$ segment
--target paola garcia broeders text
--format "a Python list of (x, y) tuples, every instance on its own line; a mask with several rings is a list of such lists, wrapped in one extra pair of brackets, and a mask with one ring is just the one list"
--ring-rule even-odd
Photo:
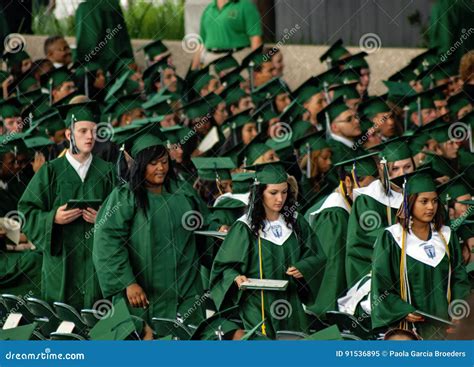
[(459, 358), (466, 358), (466, 352), (462, 351), (441, 351), (437, 350), (431, 351), (428, 350), (424, 351), (410, 350), (412, 351), (388, 350), (382, 350), (384, 351), (376, 350), (363, 350), (350, 350), (342, 351), (338, 350), (340, 351), (336, 351), (336, 357), (391, 357), (395, 358), (399, 357), (404, 358)]

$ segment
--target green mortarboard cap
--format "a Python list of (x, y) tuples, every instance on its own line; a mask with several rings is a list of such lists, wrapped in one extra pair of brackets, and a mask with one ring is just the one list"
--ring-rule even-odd
[(137, 93), (134, 94), (122, 96), (112, 102), (112, 103), (108, 104), (104, 112), (108, 114), (112, 113), (115, 118), (118, 118), (124, 114), (138, 108), (142, 109), (143, 100), (141, 94)]
[(30, 340), (38, 324), (34, 322), (30, 324), (8, 329), (0, 329), (0, 340), (4, 341), (13, 340)]
[(54, 69), (47, 73), (43, 74), (40, 78), (41, 82), (41, 86), (48, 89), (54, 89), (60, 86), (65, 82), (69, 82), (74, 81), (72, 73), (68, 70), (66, 66)]
[(338, 78), (338, 82), (343, 84), (347, 84), (357, 82), (359, 82), (361, 74), (360, 73), (360, 69), (358, 68), (347, 68), (345, 69), (339, 73)]
[[(109, 102), (109, 101), (117, 98), (123, 95), (130, 94), (135, 91), (139, 87), (138, 83), (129, 79), (129, 77), (133, 74), (133, 70), (128, 69), (122, 73), (116, 80), (109, 89), (105, 97), (105, 101)], [(136, 88), (133, 90), (134, 86)]]
[(302, 137), (298, 139), (294, 140), (294, 145), (296, 149), (298, 149), (300, 154), (303, 155), (308, 153), (308, 150), (312, 151), (316, 151), (324, 149), (329, 147), (329, 146), (325, 138), (325, 131), (316, 131), (318, 132), (313, 132)]
[(314, 126), (308, 121), (302, 120), (297, 120), (291, 123), (292, 140), (294, 141), (304, 136), (310, 131), (314, 130)]
[(284, 122), (290, 123), (301, 118), (303, 114), (308, 110), (302, 106), (300, 102), (299, 103), (296, 99), (290, 103), (279, 116), (279, 119)]
[(457, 175), (457, 171), (453, 168), (451, 163), (447, 161), (442, 157), (430, 151), (425, 152), (426, 157), (425, 162), (418, 168), (423, 168), (428, 167), (433, 171), (431, 172), (436, 172), (438, 177), (444, 176), (453, 177)]
[(177, 125), (165, 128), (161, 128), (161, 132), (165, 135), (167, 142), (171, 144), (175, 144), (180, 143), (186, 133), (190, 133), (192, 130), (184, 126), (178, 125)]
[(235, 82), (227, 86), (219, 95), (225, 101), (227, 106), (237, 103), (242, 98), (247, 96), (247, 94), (244, 90), (240, 88), (240, 81), (235, 81)]
[(374, 128), (374, 123), (365, 116), (361, 114), (360, 119), (360, 127), (362, 134), (360, 135), (364, 135), (368, 133), (370, 129)]
[(182, 107), (182, 109), (186, 115), (189, 119), (193, 119), (205, 116), (213, 110), (217, 105), (223, 101), (221, 97), (214, 93), (210, 93), (204, 97), (201, 97), (193, 101)]
[(255, 161), (264, 154), (273, 149), (265, 144), (258, 137), (253, 139), (250, 143), (243, 148), (239, 155), (240, 157), (240, 162), (243, 162), (244, 166), (247, 166), (255, 164)]
[(221, 81), (223, 85), (230, 85), (238, 81), (239, 82), (243, 82), (244, 78), (240, 75), (243, 69), (241, 66), (240, 66), (226, 74), (225, 76), (220, 78)]
[(39, 150), (37, 149), (56, 144), (52, 141), (51, 141), (46, 133), (38, 131), (33, 130), (29, 130), (26, 134), (26, 135), (23, 139), (25, 144), (28, 149)]
[(278, 115), (274, 110), (272, 101), (271, 100), (264, 103), (252, 114), (252, 118), (256, 120), (258, 122), (268, 122), (270, 119), (278, 117)]
[(270, 163), (258, 164), (256, 165), (245, 167), (246, 169), (251, 170), (255, 170), (255, 175), (256, 179), (259, 184), (279, 184), (288, 181), (288, 176), (282, 163), (278, 162), (272, 162)]
[(124, 299), (120, 297), (120, 300), (114, 304), (113, 310), (114, 312), (100, 319), (94, 327), (90, 330), (89, 335), (91, 340), (124, 340), (131, 334), (136, 331), (135, 323), (133, 321)]
[(47, 98), (47, 95), (42, 92), (41, 88), (37, 88), (37, 89), (24, 93), (22, 93), (16, 96), (17, 100), (23, 105), (27, 105), (32, 104), (39, 100), (41, 98)]
[(314, 95), (322, 91), (323, 90), (322, 85), (317, 77), (313, 76), (304, 82), (296, 89), (292, 93), (295, 99), (301, 104), (306, 102)]
[(404, 135), (404, 136), (409, 147), (413, 154), (414, 155), (415, 155), (423, 151), (426, 146), (426, 144), (430, 138), (431, 137), (427, 134), (423, 132), (417, 132), (417, 130), (416, 130), (410, 135)]
[[(34, 117), (40, 117), (51, 112), (52, 108), (49, 103), (49, 95), (44, 94), (32, 102), (30, 100), (27, 107), (23, 109), (22, 114), (23, 119), (29, 118), (30, 114)], [(23, 103), (27, 101), (23, 98), (21, 98)]]
[(252, 51), (242, 60), (241, 65), (242, 68), (246, 68), (250, 66), (252, 62), (254, 67), (260, 65), (265, 61), (269, 61), (272, 59), (271, 58), (263, 54), (263, 45), (260, 45), (259, 47)]
[(337, 86), (330, 88), (330, 91), (333, 91), (333, 96), (331, 98), (336, 99), (341, 96), (346, 100), (351, 99), (359, 99), (361, 98), (359, 93), (356, 88), (356, 87), (358, 83), (357, 82), (355, 83), (345, 84)]
[(259, 104), (266, 100), (271, 99), (275, 97), (280, 94), (289, 92), (287, 87), (284, 83), (280, 78), (274, 78), (255, 89), (252, 93), (252, 99), (258, 104)]
[(382, 81), (388, 89), (388, 96), (390, 100), (395, 101), (403, 100), (404, 98), (409, 97), (416, 95), (416, 91), (412, 88), (408, 82), (398, 81), (397, 82), (393, 81)]
[(29, 59), (31, 58), (29, 54), (26, 51), (22, 50), (18, 52), (12, 52), (14, 53), (7, 52), (2, 55), (2, 59), (6, 61), (8, 69), (11, 69), (14, 65), (18, 65), (19, 64), (24, 60)]
[(147, 125), (156, 123), (162, 120), (162, 116), (158, 116), (160, 117), (134, 120), (129, 124), (124, 126), (116, 127), (113, 128), (113, 132), (112, 136), (111, 141), (118, 145), (122, 145), (136, 133)]
[(75, 63), (76, 66), (74, 74), (78, 77), (83, 77), (87, 74), (92, 74), (92, 76), (96, 76), (95, 75), (98, 70), (105, 69), (97, 62), (87, 62), (83, 61), (85, 62), (79, 62)]
[(190, 158), (198, 171), (198, 175), (202, 180), (213, 181), (217, 179), (224, 180), (231, 180), (230, 170), (236, 168), (234, 163), (231, 158), (225, 157), (195, 157)]
[(232, 53), (231, 53), (226, 54), (226, 55), (211, 62), (210, 65), (214, 65), (214, 69), (217, 74), (225, 70), (231, 69), (235, 68), (239, 66), (239, 64), (236, 59), (232, 56)]
[(232, 160), (237, 167), (238, 163), (238, 156), (240, 152), (243, 148), (243, 146), (242, 142), (236, 142), (236, 143), (225, 146), (222, 151), (219, 155), (225, 157), (232, 159)]
[(136, 158), (138, 154), (139, 153), (144, 150), (154, 146), (164, 145), (164, 140), (160, 139), (160, 138), (153, 134), (141, 134), (139, 137), (135, 138), (131, 148), (130, 153), (133, 158)]
[(53, 110), (48, 113), (42, 116), (37, 119), (33, 120), (34, 127), (39, 131), (44, 133), (50, 136), (54, 136), (55, 132), (66, 128), (65, 122), (61, 116), (56, 110)]
[(390, 112), (391, 110), (390, 106), (386, 102), (384, 98), (377, 96), (375, 96), (365, 101), (358, 106), (359, 113), (371, 119), (376, 115), (380, 113)]
[(421, 72), (436, 64), (439, 60), (439, 58), (437, 55), (437, 50), (434, 48), (427, 49), (429, 50), (423, 52), (412, 59), (411, 59), (410, 63), (412, 63), (417, 66), (418, 71)]
[(88, 121), (98, 123), (100, 120), (100, 107), (96, 101), (88, 101), (88, 102), (58, 106), (57, 109), (65, 122), (67, 126), (80, 121)]
[(158, 117), (154, 119), (146, 119), (149, 120), (153, 120), (153, 122), (149, 122), (144, 124), (144, 125), (131, 135), (129, 135), (125, 142), (125, 150), (135, 159), (140, 152), (146, 149), (156, 146), (166, 146), (166, 137), (161, 131), (158, 121), (160, 121)]
[(450, 140), (453, 140), (454, 138), (451, 131), (453, 126), (447, 123), (444, 123), (444, 125), (436, 125), (432, 128), (428, 130), (427, 131), (430, 136), (439, 143), (443, 143)]
[(320, 82), (320, 83), (323, 88), (326, 84), (328, 88), (329, 87), (331, 86), (339, 83), (339, 76), (341, 72), (338, 66), (336, 66), (322, 73), (317, 75), (316, 77)]
[(342, 167), (344, 171), (350, 173), (355, 167), (355, 170), (357, 177), (364, 177), (369, 176), (378, 177), (378, 170), (376, 162), (374, 158), (377, 153), (376, 152), (372, 153), (366, 154), (340, 162), (334, 165), (334, 167)]
[(409, 82), (414, 80), (418, 77), (416, 76), (420, 73), (416, 70), (416, 66), (414, 63), (410, 63), (410, 64), (406, 66), (392, 75), (387, 79), (390, 81), (397, 82), (401, 81), (405, 82)]
[(335, 120), (340, 114), (350, 109), (345, 103), (341, 96), (333, 101), (317, 114), (317, 120), (320, 121), (322, 126), (326, 127), (326, 116), (330, 119), (327, 121), (329, 124)]
[(209, 69), (208, 67), (204, 69), (202, 69), (197, 73), (194, 76), (191, 83), (193, 87), (194, 90), (198, 93), (212, 80), (216, 78), (209, 73)]
[(242, 127), (247, 123), (251, 123), (254, 122), (255, 124), (255, 120), (251, 117), (250, 113), (250, 109), (247, 109), (235, 115), (231, 116), (225, 120), (222, 126), (225, 127), (229, 127), (234, 130), (235, 129)]
[(229, 320), (233, 315), (238, 314), (239, 305), (231, 307), (227, 309), (216, 313), (210, 317), (202, 321), (192, 335), (190, 340), (215, 340), (228, 339), (228, 334), (234, 332), (240, 328), (237, 324)]
[(449, 201), (454, 202), (459, 197), (467, 194), (472, 196), (473, 189), (467, 180), (464, 174), (459, 174), (448, 181), (438, 186), (438, 192), (440, 192), (440, 199), (445, 205)]
[(142, 106), (147, 112), (151, 112), (160, 115), (168, 115), (174, 113), (173, 106), (173, 102), (179, 101), (179, 97), (173, 93), (166, 92), (164, 93), (157, 93), (151, 98), (147, 101), (142, 104)]
[(25, 93), (31, 91), (34, 86), (35, 90), (39, 88), (39, 84), (37, 80), (31, 75), (28, 74), (21, 78), (21, 79), (17, 84), (18, 89), (20, 93)]
[(448, 102), (450, 117), (451, 115), (452, 119), (457, 121), (457, 113), (463, 108), (470, 105), (471, 104), (467, 95), (462, 91), (458, 93), (449, 97)]
[(293, 148), (292, 141), (293, 135), (292, 133), (288, 133), (276, 139), (274, 139), (270, 138), (265, 141), (266, 146), (267, 145), (275, 151), (278, 155), (281, 161), (283, 156), (289, 156), (293, 155)]
[(407, 99), (408, 105), (410, 112), (416, 112), (418, 109), (418, 104), (420, 105), (420, 109), (436, 109), (436, 107), (433, 102), (432, 95), (433, 91), (431, 90), (427, 90), (412, 96), (411, 97)]
[(149, 43), (138, 49), (136, 50), (139, 51), (143, 49), (146, 56), (149, 60), (153, 60), (156, 56), (169, 52), (169, 49), (165, 46), (161, 40), (156, 40)]
[(343, 43), (342, 39), (338, 39), (335, 43), (334, 42), (324, 54), (319, 58), (320, 62), (325, 62), (326, 60), (330, 63), (334, 63), (336, 61), (340, 60), (343, 56), (348, 55), (350, 55), (350, 52), (342, 45)]
[[(383, 149), (380, 153), (380, 158), (384, 159), (388, 162), (394, 162), (410, 158), (412, 158), (413, 154), (405, 140), (405, 137), (397, 137), (397, 138), (386, 141), (379, 146)], [(378, 147), (373, 147), (376, 151)]]
[(232, 186), (232, 192), (235, 194), (240, 194), (249, 192), (251, 184), (254, 182), (255, 174), (252, 172), (241, 172), (239, 173), (235, 173), (231, 175), (233, 185)]
[(23, 139), (27, 135), (24, 133), (18, 133), (14, 134), (0, 135), (0, 148), (3, 154), (9, 152), (16, 154), (15, 155), (21, 152), (27, 152), (28, 149)]
[(393, 181), (397, 186), (401, 187), (403, 186), (404, 178), (406, 178), (406, 194), (409, 195), (417, 194), (425, 192), (436, 192), (436, 185), (433, 177), (430, 173), (423, 169), (419, 170), (403, 176), (401, 180), (397, 180), (400, 178), (393, 179)]
[(329, 327), (328, 327), (317, 332), (305, 338), (305, 340), (343, 340), (341, 333), (337, 325), (333, 325)]
[(15, 117), (19, 117), (21, 114), (21, 105), (19, 101), (15, 98), (10, 98), (6, 100), (0, 100), (0, 117), (4, 119), (6, 118)]
[(166, 58), (154, 63), (144, 70), (143, 75), (143, 79), (146, 81), (154, 82), (155, 80), (159, 80), (160, 76), (160, 72), (165, 70), (166, 69), (174, 69), (174, 66), (170, 65), (167, 58)]
[(51, 107), (56, 108), (59, 106), (69, 104), (72, 99), (77, 96), (82, 94), (80, 94), (77, 90), (69, 94), (57, 101), (52, 104)]
[(349, 56), (341, 60), (338, 60), (337, 64), (339, 65), (343, 65), (344, 69), (351, 68), (369, 68), (369, 66), (364, 57), (368, 55), (366, 52), (362, 51), (354, 55)]

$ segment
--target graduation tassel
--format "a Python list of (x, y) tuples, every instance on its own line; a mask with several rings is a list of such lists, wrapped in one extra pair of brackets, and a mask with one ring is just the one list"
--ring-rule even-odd
[(325, 112), (325, 119), (326, 129), (325, 134), (326, 140), (329, 140), (331, 138), (330, 121), (329, 115), (328, 112)]
[(79, 152), (79, 150), (75, 142), (74, 131), (74, 123), (76, 120), (76, 119), (73, 113), (71, 117), (70, 132), (71, 151), (72, 154), (78, 154)]
[(254, 89), (254, 77), (253, 73), (254, 67), (254, 62), (252, 61), (250, 61), (248, 67), (249, 76), (250, 88), (250, 92), (252, 93)]
[(306, 169), (306, 175), (309, 180), (311, 177), (311, 148), (309, 143), (306, 143), (306, 152), (307, 156)]
[[(265, 337), (267, 335), (266, 332), (266, 326), (264, 321), (265, 319), (265, 315), (264, 296), (264, 292), (262, 288), (261, 293), (261, 310), (262, 322), (263, 322), (261, 327), (262, 333)], [(258, 240), (259, 260), (260, 279), (263, 279), (263, 268), (262, 251), (261, 238), (262, 237), (258, 236)]]
[(404, 131), (405, 133), (408, 129), (408, 118), (409, 108), (406, 104), (403, 108), (404, 116)]
[(323, 83), (324, 95), (327, 103), (330, 104), (331, 102), (331, 100), (329, 96), (329, 92), (328, 87), (329, 89), (329, 85), (325, 80)]
[(356, 163), (354, 160), (353, 166), (351, 172), (352, 177), (356, 188), (360, 188), (360, 185), (356, 171)]
[(385, 157), (382, 157), (381, 161), (380, 162), (382, 166), (383, 177), (382, 175), (383, 182), (384, 194), (388, 196), (390, 196), (391, 192), (390, 187), (390, 179), (388, 169), (387, 161)]
[(233, 121), (231, 127), (232, 131), (233, 141), (234, 146), (238, 144), (237, 140), (236, 129), (236, 123), (234, 122)]
[(116, 164), (117, 176), (120, 183), (126, 183), (126, 180), (122, 177), (121, 172), (121, 166), (120, 168), (121, 162), (124, 157), (125, 144), (122, 144), (119, 150), (119, 155)]
[(85, 85), (84, 88), (86, 97), (90, 98), (89, 97), (89, 92), (88, 75), (88, 70), (86, 65), (85, 67), (84, 84)]
[(418, 127), (422, 127), (423, 125), (423, 123), (421, 111), (421, 99), (419, 96), (417, 99), (417, 113), (419, 125)]
[[(404, 222), (402, 226), (402, 244), (400, 262), (399, 268), (400, 280), (400, 296), (402, 300), (408, 302), (406, 282), (407, 278), (405, 273), (406, 269), (406, 228), (408, 228), (410, 217), (407, 195), (407, 183), (405, 178), (403, 186), (403, 198), (404, 218)], [(408, 324), (406, 320), (402, 320), (400, 323), (400, 328), (408, 331)]]
[(263, 120), (260, 116), (257, 120), (257, 131), (259, 135), (261, 132)]
[(341, 195), (342, 196), (344, 201), (350, 210), (352, 207), (347, 197), (348, 195), (345, 190), (344, 185), (342, 180), (340, 180), (339, 184), (339, 188)]
[(53, 81), (54, 80), (50, 79), (48, 85), (49, 85), (48, 89), (49, 93), (49, 105), (51, 106), (53, 104), (52, 93), (52, 87)]

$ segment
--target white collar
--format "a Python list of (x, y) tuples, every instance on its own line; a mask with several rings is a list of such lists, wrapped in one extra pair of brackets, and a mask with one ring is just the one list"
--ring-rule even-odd
[[(275, 221), (265, 221), (264, 230), (259, 232), (260, 236), (264, 239), (274, 244), (279, 246), (283, 245), (286, 240), (290, 237), (294, 230), (288, 227), (284, 219), (283, 215), (280, 214), (279, 219)], [(250, 229), (250, 222), (246, 213), (237, 220), (246, 224)], [(295, 211), (295, 217), (298, 215)]]
[[(406, 254), (412, 258), (432, 267), (436, 267), (441, 262), (445, 255), (446, 251), (446, 247), (444, 242), (439, 233), (432, 230), (431, 237), (427, 242), (422, 240), (412, 233), (407, 232), (406, 241)], [(400, 248), (402, 247), (402, 226), (398, 223), (385, 229), (392, 234), (395, 241)], [(440, 231), (447, 243), (449, 243), (451, 234), (451, 230), (448, 226), (443, 226)]]
[(0, 189), (7, 190), (8, 188), (8, 183), (2, 180), (0, 180)]
[(83, 182), (84, 182), (86, 176), (91, 164), (92, 160), (92, 154), (90, 154), (88, 158), (82, 163), (76, 160), (72, 155), (68, 149), (66, 153), (66, 158), (71, 165), (77, 173)]
[(338, 310), (341, 312), (347, 313), (353, 315), (354, 315), (358, 304), (370, 293), (371, 287), (371, 272), (360, 279), (353, 287), (349, 289), (346, 295), (338, 299), (337, 298)]
[(64, 64), (55, 62), (53, 62), (53, 66), (56, 68), (60, 68), (64, 66)]
[(331, 193), (324, 201), (321, 207), (314, 211), (309, 214), (309, 223), (312, 223), (314, 217), (325, 209), (336, 208), (338, 207), (343, 209), (348, 213), (350, 214), (350, 207), (348, 207), (347, 203), (344, 199), (342, 195), (342, 194), (337, 191)]
[(330, 137), (334, 140), (339, 142), (348, 147), (352, 149), (354, 145), (354, 142), (349, 139), (346, 138), (335, 134), (331, 132), (330, 133)]
[(215, 207), (220, 201), (226, 198), (231, 198), (240, 201), (246, 205), (248, 206), (250, 193), (238, 194), (229, 193), (225, 193), (216, 198), (216, 199), (213, 206)]
[(391, 208), (398, 209), (403, 201), (403, 195), (391, 189), (390, 190), (391, 195), (389, 196), (386, 195), (383, 189), (383, 185), (379, 179), (377, 179), (367, 186), (362, 188), (355, 188), (353, 191), (353, 198), (354, 202), (359, 195), (363, 194), (372, 198), (378, 202), (386, 206), (390, 206)]

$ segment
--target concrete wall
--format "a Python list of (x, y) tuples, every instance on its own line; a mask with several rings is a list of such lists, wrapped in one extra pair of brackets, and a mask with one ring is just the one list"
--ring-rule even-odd
[[(310, 76), (318, 74), (326, 70), (326, 66), (319, 62), (319, 57), (327, 48), (327, 46), (309, 45), (282, 45), (281, 48), (286, 66), (285, 69), (285, 79), (291, 88), (295, 88)], [(372, 94), (378, 94), (385, 93), (386, 89), (382, 82), (388, 77), (404, 66), (408, 64), (409, 60), (423, 51), (423, 49), (381, 48), (368, 55), (367, 59), (372, 72), (371, 77), (372, 79), (369, 91)], [(178, 75), (184, 76), (188, 68), (191, 61), (192, 55), (184, 51), (180, 41), (164, 41), (173, 54), (173, 61), (176, 66)], [(35, 59), (44, 57), (43, 52), (43, 44), (46, 36), (25, 36), (26, 46), (27, 52)], [(150, 40), (132, 40), (133, 49), (137, 49)], [(144, 57), (143, 52), (139, 52), (136, 55), (137, 64), (144, 66)], [(249, 51), (243, 50), (236, 54), (237, 59), (241, 59)], [(67, 39), (71, 46), (75, 44), (75, 38), (69, 37)], [(354, 53), (360, 52), (360, 48), (349, 48), (350, 51)]]

